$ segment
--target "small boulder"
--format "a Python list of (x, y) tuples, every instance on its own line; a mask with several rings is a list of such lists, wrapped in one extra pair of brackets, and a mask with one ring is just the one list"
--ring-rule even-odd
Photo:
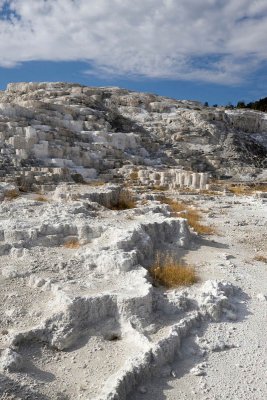
[(262, 293), (259, 293), (257, 296), (257, 298), (258, 300), (263, 302), (267, 300), (267, 296)]
[(0, 362), (0, 370), (5, 371), (13, 372), (21, 370), (23, 366), (23, 359), (20, 354), (19, 354), (13, 350), (8, 348), (3, 351), (1, 355)]

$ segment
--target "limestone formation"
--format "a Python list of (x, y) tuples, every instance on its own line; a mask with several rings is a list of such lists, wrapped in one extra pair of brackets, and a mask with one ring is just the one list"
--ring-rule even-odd
[(172, 169), (159, 170), (155, 173), (155, 169), (149, 168), (144, 169), (138, 169), (138, 178), (140, 182), (145, 186), (157, 186), (165, 188), (173, 189), (182, 188), (186, 187), (194, 189), (199, 189), (204, 190), (208, 188), (209, 173), (186, 171), (182, 170), (177, 168), (177, 169), (172, 168)]
[[(98, 179), (109, 180), (116, 176), (123, 179), (123, 172), (119, 169), (125, 165), (152, 167), (151, 173), (160, 174), (160, 179), (152, 179), (160, 184), (180, 187), (205, 188), (208, 176), (219, 176), (224, 175), (248, 179), (261, 173), (266, 164), (266, 147), (267, 121), (264, 113), (249, 111), (232, 111), (214, 108), (207, 108), (196, 102), (174, 100), (149, 94), (136, 93), (117, 88), (95, 88), (63, 83), (17, 83), (8, 85), (7, 90), (0, 93), (0, 172), (3, 180), (16, 182), (22, 187), (49, 185), (65, 182)], [(163, 177), (162, 171), (172, 166), (173, 170), (166, 172)], [(179, 176), (174, 170), (182, 170)]]
[[(204, 107), (198, 102), (181, 101), (115, 88), (95, 88), (63, 83), (21, 83), (9, 85), (6, 91), (0, 93), (0, 384), (0, 399), (59, 400), (156, 400), (163, 399), (238, 398), (254, 400), (259, 386), (259, 398), (265, 398), (262, 388), (264, 383), (263, 354), (267, 347), (263, 340), (266, 272), (262, 267), (264, 260), (264, 217), (266, 213), (266, 197), (263, 191), (239, 197), (226, 191), (208, 191), (213, 177), (240, 179), (247, 181), (264, 177), (266, 125), (265, 114)], [(192, 285), (173, 287), (172, 275), (166, 288), (156, 277), (157, 268), (166, 271), (166, 266), (151, 268), (160, 258), (195, 267), (197, 278)], [(233, 368), (230, 377), (237, 376), (232, 397), (232, 385), (226, 384), (227, 396), (211, 392), (222, 386), (229, 366), (238, 360), (247, 366), (241, 374)], [(217, 367), (220, 372), (206, 388), (198, 392), (198, 379), (203, 385)], [(250, 380), (253, 391), (242, 386), (246, 379)], [(253, 381), (256, 370), (261, 380)], [(174, 394), (167, 394), (177, 384)], [(180, 212), (174, 212), (175, 201)]]

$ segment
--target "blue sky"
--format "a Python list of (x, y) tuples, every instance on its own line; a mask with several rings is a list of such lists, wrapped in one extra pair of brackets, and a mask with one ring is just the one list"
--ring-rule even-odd
[(119, 86), (133, 90), (151, 92), (180, 99), (191, 99), (220, 104), (235, 103), (239, 100), (251, 101), (267, 95), (267, 0), (153, 0), (71, 0), (0, 0), (0, 89), (5, 89), (8, 82), (25, 81), (62, 81), (75, 82), (91, 86)]

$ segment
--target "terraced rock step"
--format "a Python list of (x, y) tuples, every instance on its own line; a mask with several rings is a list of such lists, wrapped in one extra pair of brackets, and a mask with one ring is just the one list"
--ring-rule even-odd
[[(0, 93), (0, 398), (4, 400), (155, 400), (217, 400), (234, 399), (261, 400), (266, 397), (264, 355), (267, 349), (264, 327), (267, 295), (265, 262), (266, 214), (266, 114), (257, 112), (206, 107), (196, 102), (181, 101), (115, 88), (94, 88), (62, 83), (10, 84), (6, 90)], [(181, 271), (193, 274), (188, 287), (175, 286), (173, 281), (182, 283)], [(226, 177), (240, 183), (233, 187), (222, 182)], [(258, 183), (254, 188), (248, 188), (241, 182)]]
[[(175, 100), (149, 94), (138, 93), (116, 88), (95, 88), (63, 83), (20, 83), (8, 85), (7, 90), (0, 93), (0, 129), (1, 151), (0, 161), (4, 172), (3, 179), (16, 181), (22, 188), (40, 187), (41, 185), (84, 180), (89, 181), (108, 174), (112, 177), (118, 175), (122, 178), (125, 174), (124, 166), (154, 167), (154, 173), (163, 172), (171, 166), (180, 173), (184, 170), (190, 173), (207, 173), (213, 176), (227, 175), (248, 180), (260, 174), (266, 165), (266, 145), (267, 121), (265, 113), (250, 111), (231, 111), (220, 108), (208, 108), (196, 102)], [(196, 174), (192, 182), (186, 178), (176, 179), (176, 173), (171, 183), (198, 188), (204, 188), (207, 178), (199, 185), (199, 179)]]
[[(48, 395), (51, 399), (56, 398), (52, 392), (64, 386), (70, 398), (75, 398), (78, 389), (75, 379), (80, 368), (92, 377), (79, 383), (85, 386), (86, 398), (124, 399), (147, 377), (173, 359), (180, 347), (182, 338), (187, 335), (193, 325), (198, 324), (209, 316), (218, 320), (220, 313), (230, 307), (227, 298), (234, 293), (230, 287), (216, 283), (187, 293), (182, 292), (173, 297), (162, 297), (162, 289), (154, 287), (148, 270), (157, 252), (174, 252), (179, 257), (192, 246), (194, 236), (190, 232), (185, 219), (171, 217), (169, 206), (151, 200), (147, 205), (123, 211), (110, 210), (103, 205), (109, 206), (119, 193), (119, 186), (94, 188), (89, 186), (76, 186), (69, 190), (63, 185), (47, 196), (45, 201), (33, 200), (34, 195), (26, 194), (12, 200), (2, 202), (1, 217), (2, 260), (5, 264), (0, 280), (3, 309), (1, 342), (2, 350), (0, 362), (3, 373), (23, 375), (27, 385), (31, 389), (35, 368), (41, 368), (43, 374), (57, 377), (44, 388), (38, 385), (34, 396)], [(101, 380), (96, 371), (92, 374), (96, 367), (101, 369)], [(114, 351), (118, 356), (117, 360), (112, 359)], [(97, 351), (97, 362), (93, 355)], [(59, 371), (59, 364), (63, 369), (63, 373)], [(164, 322), (168, 315), (171, 320)]]

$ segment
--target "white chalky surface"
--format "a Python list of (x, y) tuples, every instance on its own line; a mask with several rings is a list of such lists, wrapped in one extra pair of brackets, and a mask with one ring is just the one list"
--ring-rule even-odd
[[(217, 233), (211, 236), (201, 237), (190, 234), (184, 220), (171, 217), (167, 207), (152, 200), (135, 209), (122, 211), (111, 210), (87, 200), (61, 200), (51, 192), (46, 203), (35, 201), (28, 195), (1, 203), (2, 245), (10, 245), (9, 251), (1, 256), (1, 346), (0, 379), (2, 391), (18, 398), (41, 399), (166, 399), (264, 399), (266, 394), (266, 339), (265, 332), (267, 303), (266, 264), (253, 260), (256, 254), (264, 254), (266, 228), (264, 199), (245, 197), (186, 195), (171, 194), (204, 210), (205, 222), (215, 226)], [(169, 291), (151, 286), (146, 270), (154, 253), (159, 250), (174, 251), (187, 262), (196, 265), (201, 282), (194, 287)], [(83, 244), (77, 249), (68, 249), (63, 245), (69, 237), (76, 238)], [(77, 185), (73, 190), (83, 194), (97, 189)], [(219, 284), (226, 280), (232, 283), (232, 288)]]
[[(225, 399), (238, 400), (244, 399), (263, 400), (267, 395), (267, 338), (265, 333), (267, 320), (267, 301), (263, 299), (267, 292), (267, 267), (265, 263), (254, 260), (256, 254), (266, 254), (266, 203), (262, 203), (250, 197), (221, 198), (205, 201), (201, 200), (196, 202), (213, 213), (209, 220), (217, 229), (219, 235), (214, 237), (214, 244), (207, 242), (194, 251), (187, 252), (186, 261), (199, 263), (203, 279), (213, 278), (226, 279), (241, 287), (243, 293), (235, 304), (236, 309), (233, 321), (206, 324), (185, 340), (181, 353), (175, 362), (169, 365), (169, 370), (161, 372), (155, 379), (145, 385), (146, 389), (146, 394), (135, 393), (128, 399), (135, 400), (142, 398), (147, 400), (182, 399), (221, 400)], [(203, 374), (198, 375), (194, 369), (202, 365)], [(176, 377), (171, 376), (170, 371), (175, 371)]]
[[(266, 180), (266, 145), (267, 121), (265, 113), (202, 106), (199, 102), (168, 99), (160, 96), (132, 92), (118, 88), (95, 88), (57, 82), (53, 83), (21, 83), (9, 85), (6, 91), (0, 92), (0, 400), (9, 400), (262, 400), (267, 398), (267, 341), (266, 337), (267, 309), (267, 263), (254, 258), (260, 255), (266, 258), (266, 192), (244, 196), (233, 196), (226, 190), (229, 182), (255, 183)], [(169, 254), (196, 266), (199, 282), (192, 287), (167, 290), (153, 283), (148, 270), (158, 252)], [(186, 220), (177, 217), (159, 196), (171, 196), (203, 211), (203, 222), (214, 227), (216, 232), (210, 236), (198, 236), (189, 228)], [(135, 208), (122, 211), (113, 210), (126, 183), (138, 203)], [(221, 178), (229, 180), (214, 183), (211, 178)], [(67, 247), (78, 242), (78, 248)]]

